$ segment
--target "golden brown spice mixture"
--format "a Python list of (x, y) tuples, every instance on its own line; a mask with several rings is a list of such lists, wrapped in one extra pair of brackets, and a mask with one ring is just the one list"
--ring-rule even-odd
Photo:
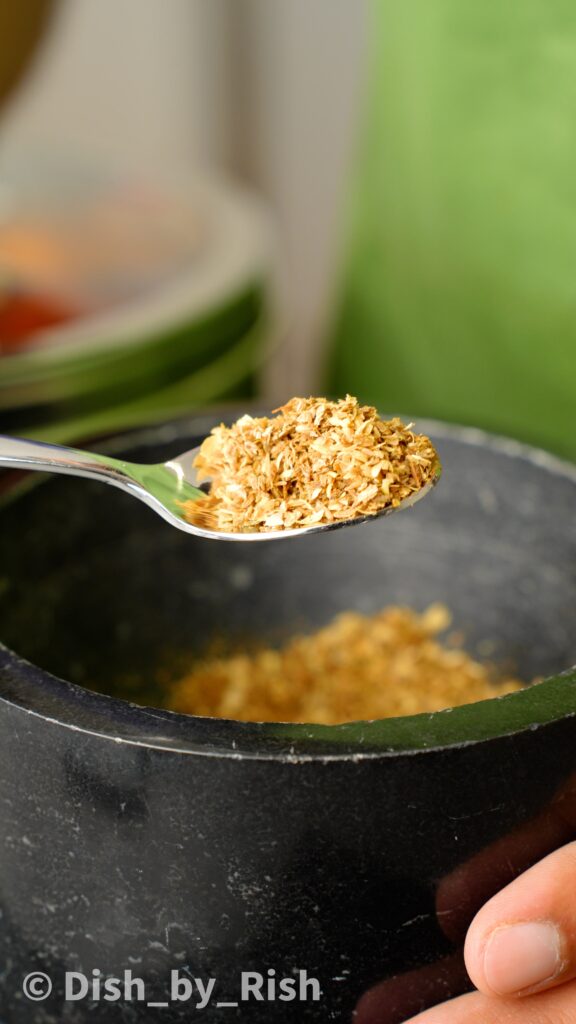
[(450, 624), (450, 614), (443, 605), (434, 604), (421, 614), (406, 608), (391, 606), (369, 617), (355, 612), (345, 612), (313, 635), (294, 637), (281, 650), (265, 649), (258, 652), (211, 659), (198, 663), (189, 674), (171, 685), (167, 706), (174, 710), (197, 715), (257, 721), (277, 721), (333, 724), (348, 721), (382, 718), (429, 712), (505, 694), (521, 688), (522, 684), (514, 678), (495, 678), (490, 668), (473, 660), (464, 650), (441, 645), (437, 636)]
[(439, 461), (429, 438), (416, 434), (397, 418), (383, 422), (373, 407), (359, 405), (357, 398), (349, 396), (336, 402), (321, 398), (294, 398), (275, 412), (274, 418), (244, 416), (230, 427), (219, 425), (203, 443), (194, 464), (200, 480), (211, 480), (210, 494), (205, 501), (184, 503), (185, 513), (190, 522), (228, 532), (283, 530), (338, 522), (376, 513), (387, 507), (394, 507), (418, 490), (434, 476)]

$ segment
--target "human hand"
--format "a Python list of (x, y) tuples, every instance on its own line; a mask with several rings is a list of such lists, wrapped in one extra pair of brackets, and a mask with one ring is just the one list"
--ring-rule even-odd
[[(366, 992), (358, 1002), (354, 1016), (355, 1024), (542, 1024), (576, 1024), (576, 824), (576, 777), (570, 777), (542, 813), (472, 857), (439, 881), (436, 897), (436, 913), (443, 932), (457, 948), (442, 960), (383, 981)], [(529, 948), (530, 940), (545, 939), (545, 948), (535, 955)], [(469, 987), (470, 979), (478, 991), (454, 998), (450, 996)], [(427, 1005), (434, 1008), (410, 1017)], [(540, 979), (533, 973), (540, 967)]]
[(411, 1019), (409, 1024), (557, 1024), (576, 1024), (576, 861), (576, 843), (571, 843), (546, 857), (519, 877), (486, 903), (475, 917), (467, 933), (464, 952), (467, 971), (478, 990), (435, 1007)]

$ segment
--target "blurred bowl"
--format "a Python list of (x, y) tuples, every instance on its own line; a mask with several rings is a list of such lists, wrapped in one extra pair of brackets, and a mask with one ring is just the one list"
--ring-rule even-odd
[[(242, 398), (251, 400), (255, 395), (255, 380), (263, 362), (268, 332), (268, 319), (263, 317), (235, 344), (201, 368), (163, 387), (158, 386), (138, 396), (126, 399), (126, 388), (122, 401), (89, 410), (84, 402), (54, 405), (50, 409), (51, 418), (38, 425), (27, 426), (21, 432), (26, 436), (61, 443), (90, 439), (119, 430), (162, 422), (171, 416), (188, 415), (191, 409)], [(64, 415), (64, 408), (69, 410), (68, 416)]]
[[(0, 430), (71, 439), (78, 425), (95, 418), (103, 429), (115, 430), (126, 422), (124, 406), (163, 416), (181, 408), (168, 403), (196, 393), (202, 403), (229, 393), (232, 382), (254, 374), (257, 348), (263, 353), (269, 323), (270, 227), (262, 205), (243, 190), (224, 181), (178, 178), (153, 187), (131, 176), (95, 176), (94, 180), (51, 169), (40, 188), (34, 175), (31, 184), (19, 178), (19, 192), (9, 188), (10, 174), (0, 166), (4, 195), (0, 197), (0, 258), (5, 292), (15, 275), (30, 288), (71, 308), (86, 310), (67, 322), (32, 333), (22, 346), (0, 355)], [(100, 251), (72, 270), (69, 251), (63, 260), (52, 259), (53, 247), (61, 236), (73, 254), (89, 246), (97, 225)], [(50, 246), (36, 246), (30, 224), (43, 224), (48, 209), (52, 235)], [(131, 238), (120, 244), (116, 216), (95, 216), (110, 202)], [(25, 210), (28, 227), (20, 239), (16, 229)], [(139, 255), (134, 266), (127, 259), (134, 250)]]

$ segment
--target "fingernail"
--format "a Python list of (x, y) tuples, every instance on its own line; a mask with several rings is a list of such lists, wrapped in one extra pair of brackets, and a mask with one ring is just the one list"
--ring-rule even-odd
[(554, 979), (560, 972), (563, 965), (560, 949), (560, 936), (555, 924), (543, 922), (528, 922), (502, 926), (495, 929), (489, 937), (484, 953), (484, 977), (491, 990), (500, 995), (517, 994)]

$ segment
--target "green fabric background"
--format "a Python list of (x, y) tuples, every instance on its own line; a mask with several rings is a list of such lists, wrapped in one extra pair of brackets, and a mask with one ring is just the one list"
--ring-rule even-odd
[(355, 185), (349, 253), (331, 351), (330, 391), (354, 393), (387, 412), (436, 417), (476, 425), (533, 442), (576, 459), (576, 2), (565, 0), (375, 0), (370, 95), (359, 172)]

